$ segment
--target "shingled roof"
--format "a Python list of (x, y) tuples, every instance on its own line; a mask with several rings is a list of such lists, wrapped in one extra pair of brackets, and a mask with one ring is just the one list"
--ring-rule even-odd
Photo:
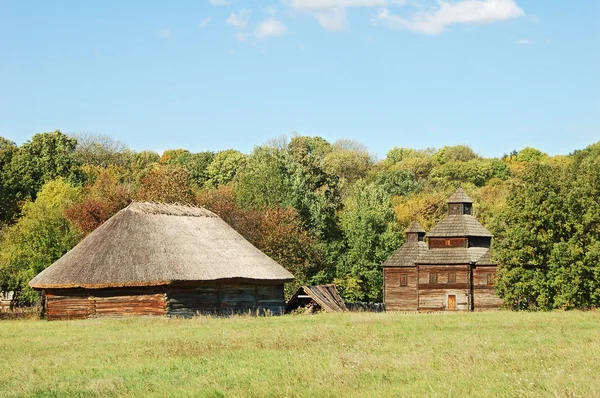
[(458, 188), (450, 197), (447, 201), (447, 203), (473, 203), (473, 201), (466, 193), (462, 188)]
[(57, 261), (30, 281), (30, 286), (37, 289), (56, 288), (96, 288), (164, 285), (179, 281), (207, 281), (235, 279), (285, 282), (293, 280), (293, 275), (255, 247), (215, 214), (205, 209), (196, 207), (150, 203), (134, 202), (129, 206), (117, 213)]
[(489, 254), (490, 249), (477, 247), (472, 247), (470, 248), (453, 248), (433, 249), (428, 251), (417, 259), (415, 263), (422, 264), (464, 264), (491, 265)]
[(405, 232), (408, 233), (424, 233), (426, 232), (417, 221), (413, 221), (410, 225)]
[(388, 258), (382, 265), (384, 267), (408, 267), (415, 266), (415, 261), (427, 252), (428, 252), (428, 245), (424, 242), (407, 242)]
[(462, 215), (449, 215), (433, 228), (427, 235), (427, 237), (465, 237), (469, 236), (478, 237), (492, 237), (492, 235), (476, 218), (471, 215), (464, 214)]

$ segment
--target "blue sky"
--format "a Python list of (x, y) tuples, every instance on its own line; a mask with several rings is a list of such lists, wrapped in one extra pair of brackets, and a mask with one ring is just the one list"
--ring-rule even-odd
[(319, 135), (331, 141), (344, 137), (360, 141), (381, 158), (395, 145), (417, 148), (467, 144), (484, 156), (495, 156), (530, 145), (553, 154), (565, 154), (600, 140), (600, 1), (529, 0), (289, 0), (268, 2), (239, 0), (157, 1), (0, 1), (0, 135), (21, 143), (37, 132), (50, 131), (103, 133), (125, 142), (133, 149), (161, 150), (181, 147), (195, 151), (234, 148), (247, 152), (270, 138), (286, 134)]

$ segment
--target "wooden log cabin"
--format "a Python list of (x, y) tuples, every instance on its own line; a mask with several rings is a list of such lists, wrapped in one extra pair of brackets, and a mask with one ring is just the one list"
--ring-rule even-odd
[(134, 202), (103, 224), (57, 261), (30, 281), (30, 286), (44, 292), (47, 320), (132, 316), (173, 316), (190, 317), (196, 314), (270, 313), (279, 314), (285, 310), (284, 283), (293, 280), (293, 275), (246, 240), (216, 215), (206, 209), (187, 206)]
[(460, 187), (448, 200), (448, 215), (427, 234), (419, 224), (415, 222), (406, 230), (406, 243), (383, 263), (384, 281), (384, 300), (387, 311), (477, 311), (498, 309), (502, 303), (499, 297), (495, 294), (493, 286), (497, 265), (491, 261), (490, 250), (492, 235), (472, 214), (472, 200)]

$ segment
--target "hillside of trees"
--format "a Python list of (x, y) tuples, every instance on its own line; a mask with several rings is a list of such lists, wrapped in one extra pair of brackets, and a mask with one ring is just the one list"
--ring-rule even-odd
[(500, 264), (496, 288), (508, 308), (536, 310), (598, 308), (600, 297), (600, 142), (566, 156), (550, 156), (534, 148), (524, 148), (499, 158), (483, 158), (466, 145), (421, 149), (392, 147), (383, 160), (376, 160), (361, 143), (345, 139), (331, 143), (322, 138), (297, 135), (275, 139), (245, 154), (233, 149), (193, 153), (184, 149), (167, 150), (161, 155), (148, 151), (137, 152), (109, 137), (91, 134), (69, 135), (57, 131), (37, 134), (20, 146), (0, 136), (0, 291), (15, 291), (21, 306), (37, 301), (37, 293), (26, 286), (28, 281), (132, 200), (202, 205), (220, 216), (247, 239), (293, 273), (297, 280), (287, 288), (288, 293), (301, 284), (336, 283), (346, 300), (382, 301), (382, 262), (403, 243), (403, 230), (415, 219), (428, 230), (446, 214), (446, 198), (460, 185), (475, 201), (474, 214), (494, 235), (495, 258)]

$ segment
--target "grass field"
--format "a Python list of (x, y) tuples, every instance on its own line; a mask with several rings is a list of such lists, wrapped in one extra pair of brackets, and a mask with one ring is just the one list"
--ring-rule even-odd
[(38, 321), (0, 321), (0, 397), (44, 396), (204, 396), (208, 397), (237, 396), (325, 397), (332, 396), (455, 396), (600, 396), (600, 312), (512, 313), (511, 312), (428, 315), (375, 314), (371, 313), (303, 315), (266, 318), (236, 317), (232, 318), (91, 320), (54, 322)]

